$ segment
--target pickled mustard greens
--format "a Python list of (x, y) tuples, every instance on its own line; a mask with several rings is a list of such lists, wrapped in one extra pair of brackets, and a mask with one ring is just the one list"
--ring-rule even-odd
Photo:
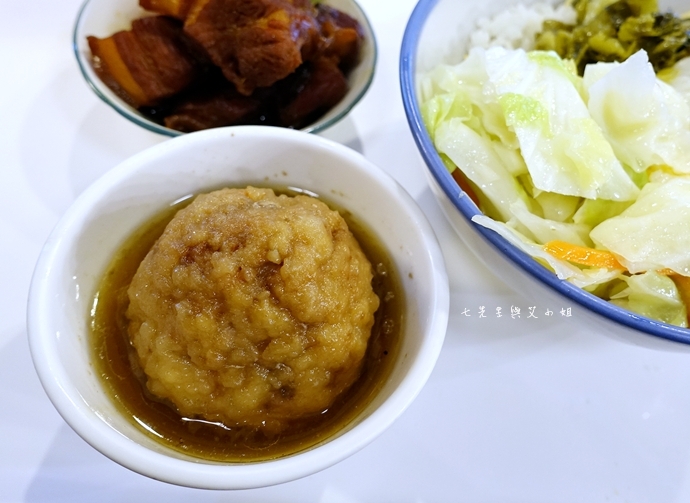
[(678, 62), (665, 76), (666, 82), (658, 78), (645, 50), (637, 51), (623, 62), (602, 62), (586, 65), (581, 77), (573, 60), (560, 58), (554, 51), (527, 51), (494, 47), (489, 49), (473, 48), (461, 64), (439, 66), (420, 78), (421, 111), (432, 141), (454, 179), (464, 181), (485, 214), (473, 217), (475, 223), (492, 229), (567, 281), (619, 306), (667, 323), (687, 327), (690, 298), (690, 92), (690, 59)]
[(586, 65), (598, 62), (623, 61), (642, 49), (647, 52), (651, 64), (657, 72), (671, 67), (678, 61), (690, 55), (690, 19), (677, 17), (671, 12), (660, 13), (656, 0), (575, 0), (571, 3), (577, 13), (577, 21), (575, 25), (569, 25), (556, 21), (546, 21), (543, 26), (543, 31), (536, 37), (536, 50), (553, 50), (563, 58), (572, 59), (575, 63), (579, 74), (583, 75)]

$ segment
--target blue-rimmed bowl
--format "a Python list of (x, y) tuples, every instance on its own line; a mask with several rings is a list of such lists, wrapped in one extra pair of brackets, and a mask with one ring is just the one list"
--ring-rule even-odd
[[(107, 37), (118, 31), (130, 29), (132, 20), (152, 14), (140, 8), (138, 0), (86, 0), (79, 11), (73, 33), (73, 48), (79, 67), (84, 78), (96, 95), (123, 117), (146, 129), (159, 134), (174, 137), (185, 133), (164, 126), (151, 120), (126, 102), (104, 84), (92, 67), (90, 50), (87, 41), (87, 36)], [(334, 125), (345, 117), (366, 93), (374, 77), (377, 58), (377, 47), (374, 31), (365, 13), (355, 0), (322, 0), (323, 3), (348, 14), (359, 22), (364, 32), (364, 39), (358, 64), (347, 74), (349, 90), (340, 102), (314, 122), (300, 130), (310, 133), (319, 133)]]
[[(464, 242), (490, 270), (515, 289), (524, 293), (530, 302), (540, 305), (553, 305), (556, 300), (563, 306), (572, 307), (574, 322), (585, 323), (590, 328), (631, 342), (648, 346), (686, 350), (686, 346), (666, 342), (690, 344), (690, 330), (656, 321), (621, 308), (597, 297), (563, 280), (493, 231), (472, 222), (472, 217), (483, 214), (466, 193), (461, 190), (442, 162), (424, 125), (420, 111), (417, 86), (419, 76), (440, 63), (456, 64), (462, 61), (467, 49), (467, 41), (479, 18), (493, 16), (518, 3), (513, 0), (489, 0), (482, 2), (462, 2), (455, 0), (420, 0), (411, 14), (404, 33), (400, 57), (400, 77), (403, 102), (410, 129), (427, 168), (428, 181), (444, 213), (457, 233)], [(669, 8), (678, 13), (688, 9), (687, 0), (668, 0), (660, 2), (662, 8)], [(536, 0), (523, 0), (524, 5), (534, 4)]]

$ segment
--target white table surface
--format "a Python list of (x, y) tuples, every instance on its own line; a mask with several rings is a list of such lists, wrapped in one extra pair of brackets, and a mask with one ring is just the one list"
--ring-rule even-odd
[[(690, 361), (687, 352), (640, 347), (582, 327), (575, 307), (570, 318), (559, 313), (570, 306), (555, 298), (552, 305), (538, 305), (510, 289), (472, 256), (446, 222), (426, 183), (424, 164), (417, 152), (404, 116), (398, 82), (398, 55), (404, 28), (415, 0), (360, 0), (378, 35), (379, 61), (373, 86), (348, 119), (324, 135), (353, 147), (394, 176), (416, 199), (432, 223), (443, 248), (450, 276), (452, 310), (444, 349), (428, 383), (415, 402), (391, 428), (363, 450), (332, 468), (295, 482), (257, 490), (219, 492), (182, 488), (151, 480), (119, 466), (88, 446), (64, 423), (43, 392), (33, 368), (28, 348), (25, 319), (28, 290), (33, 268), (48, 233), (75, 198), (102, 173), (134, 153), (166, 139), (132, 125), (98, 100), (84, 83), (71, 50), (71, 30), (81, 0), (2, 1), (3, 27), (0, 33), (0, 183), (4, 200), (0, 210), (0, 491), (0, 502), (100, 502), (385, 503), (471, 502), (476, 503), (649, 502), (690, 502)], [(511, 304), (522, 308), (520, 319), (510, 317)], [(529, 306), (538, 318), (529, 318)]]

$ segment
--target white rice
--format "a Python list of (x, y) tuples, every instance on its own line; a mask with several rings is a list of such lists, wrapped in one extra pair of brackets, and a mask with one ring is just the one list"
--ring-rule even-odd
[(515, 49), (521, 48), (525, 50), (533, 50), (535, 37), (542, 29), (543, 21), (548, 20), (555, 20), (570, 24), (574, 24), (576, 20), (576, 12), (569, 4), (565, 3), (555, 6), (549, 3), (542, 2), (526, 6), (522, 4), (518, 4), (503, 11), (491, 19), (486, 17), (477, 19), (476, 28), (471, 34), (469, 44), (471, 48), (477, 46), (485, 48), (496, 46)]

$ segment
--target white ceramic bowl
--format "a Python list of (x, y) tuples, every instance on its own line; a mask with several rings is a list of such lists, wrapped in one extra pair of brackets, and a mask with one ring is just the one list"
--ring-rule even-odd
[[(38, 261), (30, 290), (28, 313), (29, 343), (37, 372), (50, 399), (69, 425), (92, 446), (122, 465), (153, 478), (185, 486), (219, 489), (252, 488), (292, 480), (328, 467), (361, 449), (389, 426), (415, 398), (429, 376), (439, 354), (447, 327), (449, 298), (448, 281), (440, 248), (430, 225), (416, 203), (397, 182), (353, 150), (311, 134), (273, 127), (245, 126), (210, 130), (178, 137), (148, 149), (115, 167), (80, 195), (52, 232)], [(164, 207), (184, 196), (225, 186), (261, 185), (272, 184), (296, 187), (324, 195), (328, 201), (351, 212), (377, 235), (391, 256), (398, 271), (405, 294), (405, 319), (402, 344), (393, 371), (374, 400), (349, 424), (325, 442), (305, 451), (272, 461), (232, 464), (205, 462), (178, 453), (152, 440), (117, 410), (92, 369), (88, 317), (92, 296), (107, 264), (125, 238)]]
[[(558, 277), (493, 231), (472, 222), (472, 217), (482, 213), (452, 178), (434, 147), (422, 120), (417, 95), (417, 80), (419, 75), (430, 70), (440, 63), (457, 64), (462, 61), (466, 50), (468, 37), (480, 17), (491, 17), (518, 3), (514, 0), (489, 0), (482, 2), (462, 2), (455, 0), (420, 0), (410, 17), (403, 38), (400, 57), (400, 78), (404, 107), (413, 137), (428, 168), (426, 177), (448, 220), (465, 243), (496, 275), (540, 305), (552, 305), (555, 299), (562, 300), (564, 305), (580, 306), (583, 316), (577, 320), (592, 330), (605, 333), (619, 339), (646, 346), (685, 351), (685, 348), (667, 342), (690, 344), (690, 330), (656, 321), (620, 308), (589, 293)], [(661, 0), (660, 6), (681, 13), (687, 10), (687, 0)], [(537, 0), (523, 0), (524, 5), (535, 4)], [(550, 0), (556, 5), (561, 0)]]
[[(139, 6), (138, 0), (85, 0), (78, 14), (73, 33), (73, 48), (81, 73), (95, 94), (122, 116), (136, 124), (156, 133), (169, 136), (178, 136), (185, 133), (165, 127), (151, 120), (123, 100), (102, 82), (95, 72), (91, 64), (91, 55), (86, 36), (107, 37), (118, 31), (129, 29), (132, 20), (150, 14)], [(344, 118), (366, 93), (374, 77), (377, 57), (377, 47), (374, 31), (365, 13), (355, 0), (323, 0), (324, 3), (350, 15), (360, 23), (364, 32), (364, 42), (359, 63), (348, 75), (349, 90), (344, 98), (335, 106), (313, 123), (301, 129), (306, 132), (317, 133), (330, 127)]]

